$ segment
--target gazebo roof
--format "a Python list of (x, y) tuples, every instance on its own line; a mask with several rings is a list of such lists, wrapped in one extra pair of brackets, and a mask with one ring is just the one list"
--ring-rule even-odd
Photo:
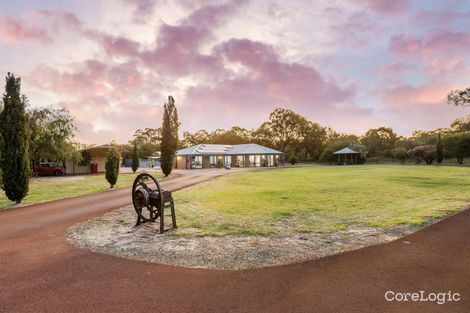
[(334, 154), (360, 154), (360, 152), (358, 152), (349, 148), (350, 147), (346, 147), (344, 148), (343, 148), (333, 153)]

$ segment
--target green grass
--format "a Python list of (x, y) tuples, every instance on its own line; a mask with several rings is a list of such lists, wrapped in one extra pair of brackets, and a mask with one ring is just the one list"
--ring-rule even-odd
[(224, 235), (229, 234), (272, 235), (280, 232), (286, 224), (294, 232), (329, 232), (344, 229), (351, 225), (389, 227), (402, 224), (415, 225), (425, 224), (431, 218), (439, 217), (451, 212), (455, 212), (468, 205), (470, 197), (470, 168), (442, 166), (408, 165), (360, 165), (356, 166), (307, 166), (252, 172), (244, 172), (234, 173), (175, 193), (178, 222), (183, 228), (181, 234), (190, 232), (200, 235)]
[[(94, 174), (90, 175), (52, 178), (42, 177), (38, 179), (33, 178), (30, 183), (30, 189), (28, 194), (21, 203), (23, 204), (30, 204), (60, 199), (87, 194), (109, 190), (109, 184), (106, 180), (104, 174)], [(120, 173), (115, 189), (118, 188), (132, 186), (134, 180), (137, 174)], [(15, 204), (8, 199), (0, 189), (0, 209)], [(161, 179), (162, 175), (159, 171), (157, 178)], [(151, 174), (156, 175), (153, 171)]]

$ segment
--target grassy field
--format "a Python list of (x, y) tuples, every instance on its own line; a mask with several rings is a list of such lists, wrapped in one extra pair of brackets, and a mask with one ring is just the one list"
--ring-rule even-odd
[[(28, 194), (24, 199), (22, 204), (30, 204), (60, 199), (97, 192), (109, 190), (109, 184), (106, 180), (103, 174), (95, 174), (93, 175), (70, 176), (62, 177), (48, 177), (32, 178), (30, 185), (30, 190)], [(132, 186), (134, 180), (137, 174), (120, 173), (115, 189), (118, 188)], [(9, 201), (0, 189), (0, 209), (14, 204), (13, 202)], [(161, 179), (162, 175), (159, 171), (157, 178)], [(154, 175), (157, 174), (153, 172), (150, 174)]]
[(252, 172), (234, 173), (175, 193), (178, 221), (179, 225), (194, 233), (201, 235), (249, 234), (268, 235), (276, 234), (286, 225), (295, 232), (326, 232), (345, 229), (350, 225), (360, 225), (386, 227), (403, 224), (417, 225), (426, 223), (430, 217), (438, 217), (451, 212), (455, 212), (470, 204), (470, 169), (446, 166), (404, 165), (360, 165), (356, 166), (308, 166)]

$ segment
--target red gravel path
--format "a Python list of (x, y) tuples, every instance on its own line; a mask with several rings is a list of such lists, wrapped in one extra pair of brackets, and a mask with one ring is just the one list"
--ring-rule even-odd
[[(0, 212), (0, 312), (376, 312), (470, 312), (470, 209), (397, 241), (309, 262), (278, 267), (239, 271), (223, 271), (191, 269), (127, 260), (78, 249), (67, 243), (63, 234), (69, 226), (130, 202), (128, 189), (107, 192), (41, 204)], [(412, 292), (422, 290), (429, 292), (446, 292), (450, 290), (461, 294), (461, 301), (441, 305), (427, 302), (386, 302), (383, 296), (388, 289), (398, 292)], [(173, 190), (208, 179), (217, 174), (201, 174), (170, 179), (164, 183), (166, 189)]]

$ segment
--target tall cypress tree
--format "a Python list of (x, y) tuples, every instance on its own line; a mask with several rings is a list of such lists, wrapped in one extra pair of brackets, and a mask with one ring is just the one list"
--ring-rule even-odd
[(107, 157), (105, 165), (105, 175), (106, 179), (110, 185), (110, 188), (113, 188), (117, 181), (119, 174), (119, 169), (120, 159), (119, 154), (116, 149), (113, 147), (108, 150)]
[(135, 173), (138, 168), (140, 164), (139, 160), (139, 156), (137, 146), (137, 144), (134, 144), (133, 152), (132, 169), (134, 173)]
[(438, 139), (436, 147), (436, 160), (438, 164), (442, 163), (443, 159), (443, 145), (441, 140), (441, 136), (439, 132), (438, 135)]
[(164, 175), (167, 176), (172, 172), (173, 166), (175, 156), (178, 145), (179, 140), (178, 136), (178, 132), (179, 124), (177, 110), (175, 104), (174, 98), (171, 96), (168, 97), (168, 102), (164, 104), (163, 118), (162, 127), (161, 150), (161, 168)]
[(6, 196), (12, 201), (19, 203), (27, 194), (29, 190), (29, 182), (31, 175), (31, 171), (29, 155), (29, 139), (30, 137), (28, 125), (28, 118), (25, 109), (27, 100), (25, 96), (20, 96), (21, 79), (16, 77), (9, 72), (6, 77), (6, 82), (5, 93), (3, 96), (3, 110), (0, 115), (0, 134), (3, 139), (1, 143), (1, 154), (2, 179)]

